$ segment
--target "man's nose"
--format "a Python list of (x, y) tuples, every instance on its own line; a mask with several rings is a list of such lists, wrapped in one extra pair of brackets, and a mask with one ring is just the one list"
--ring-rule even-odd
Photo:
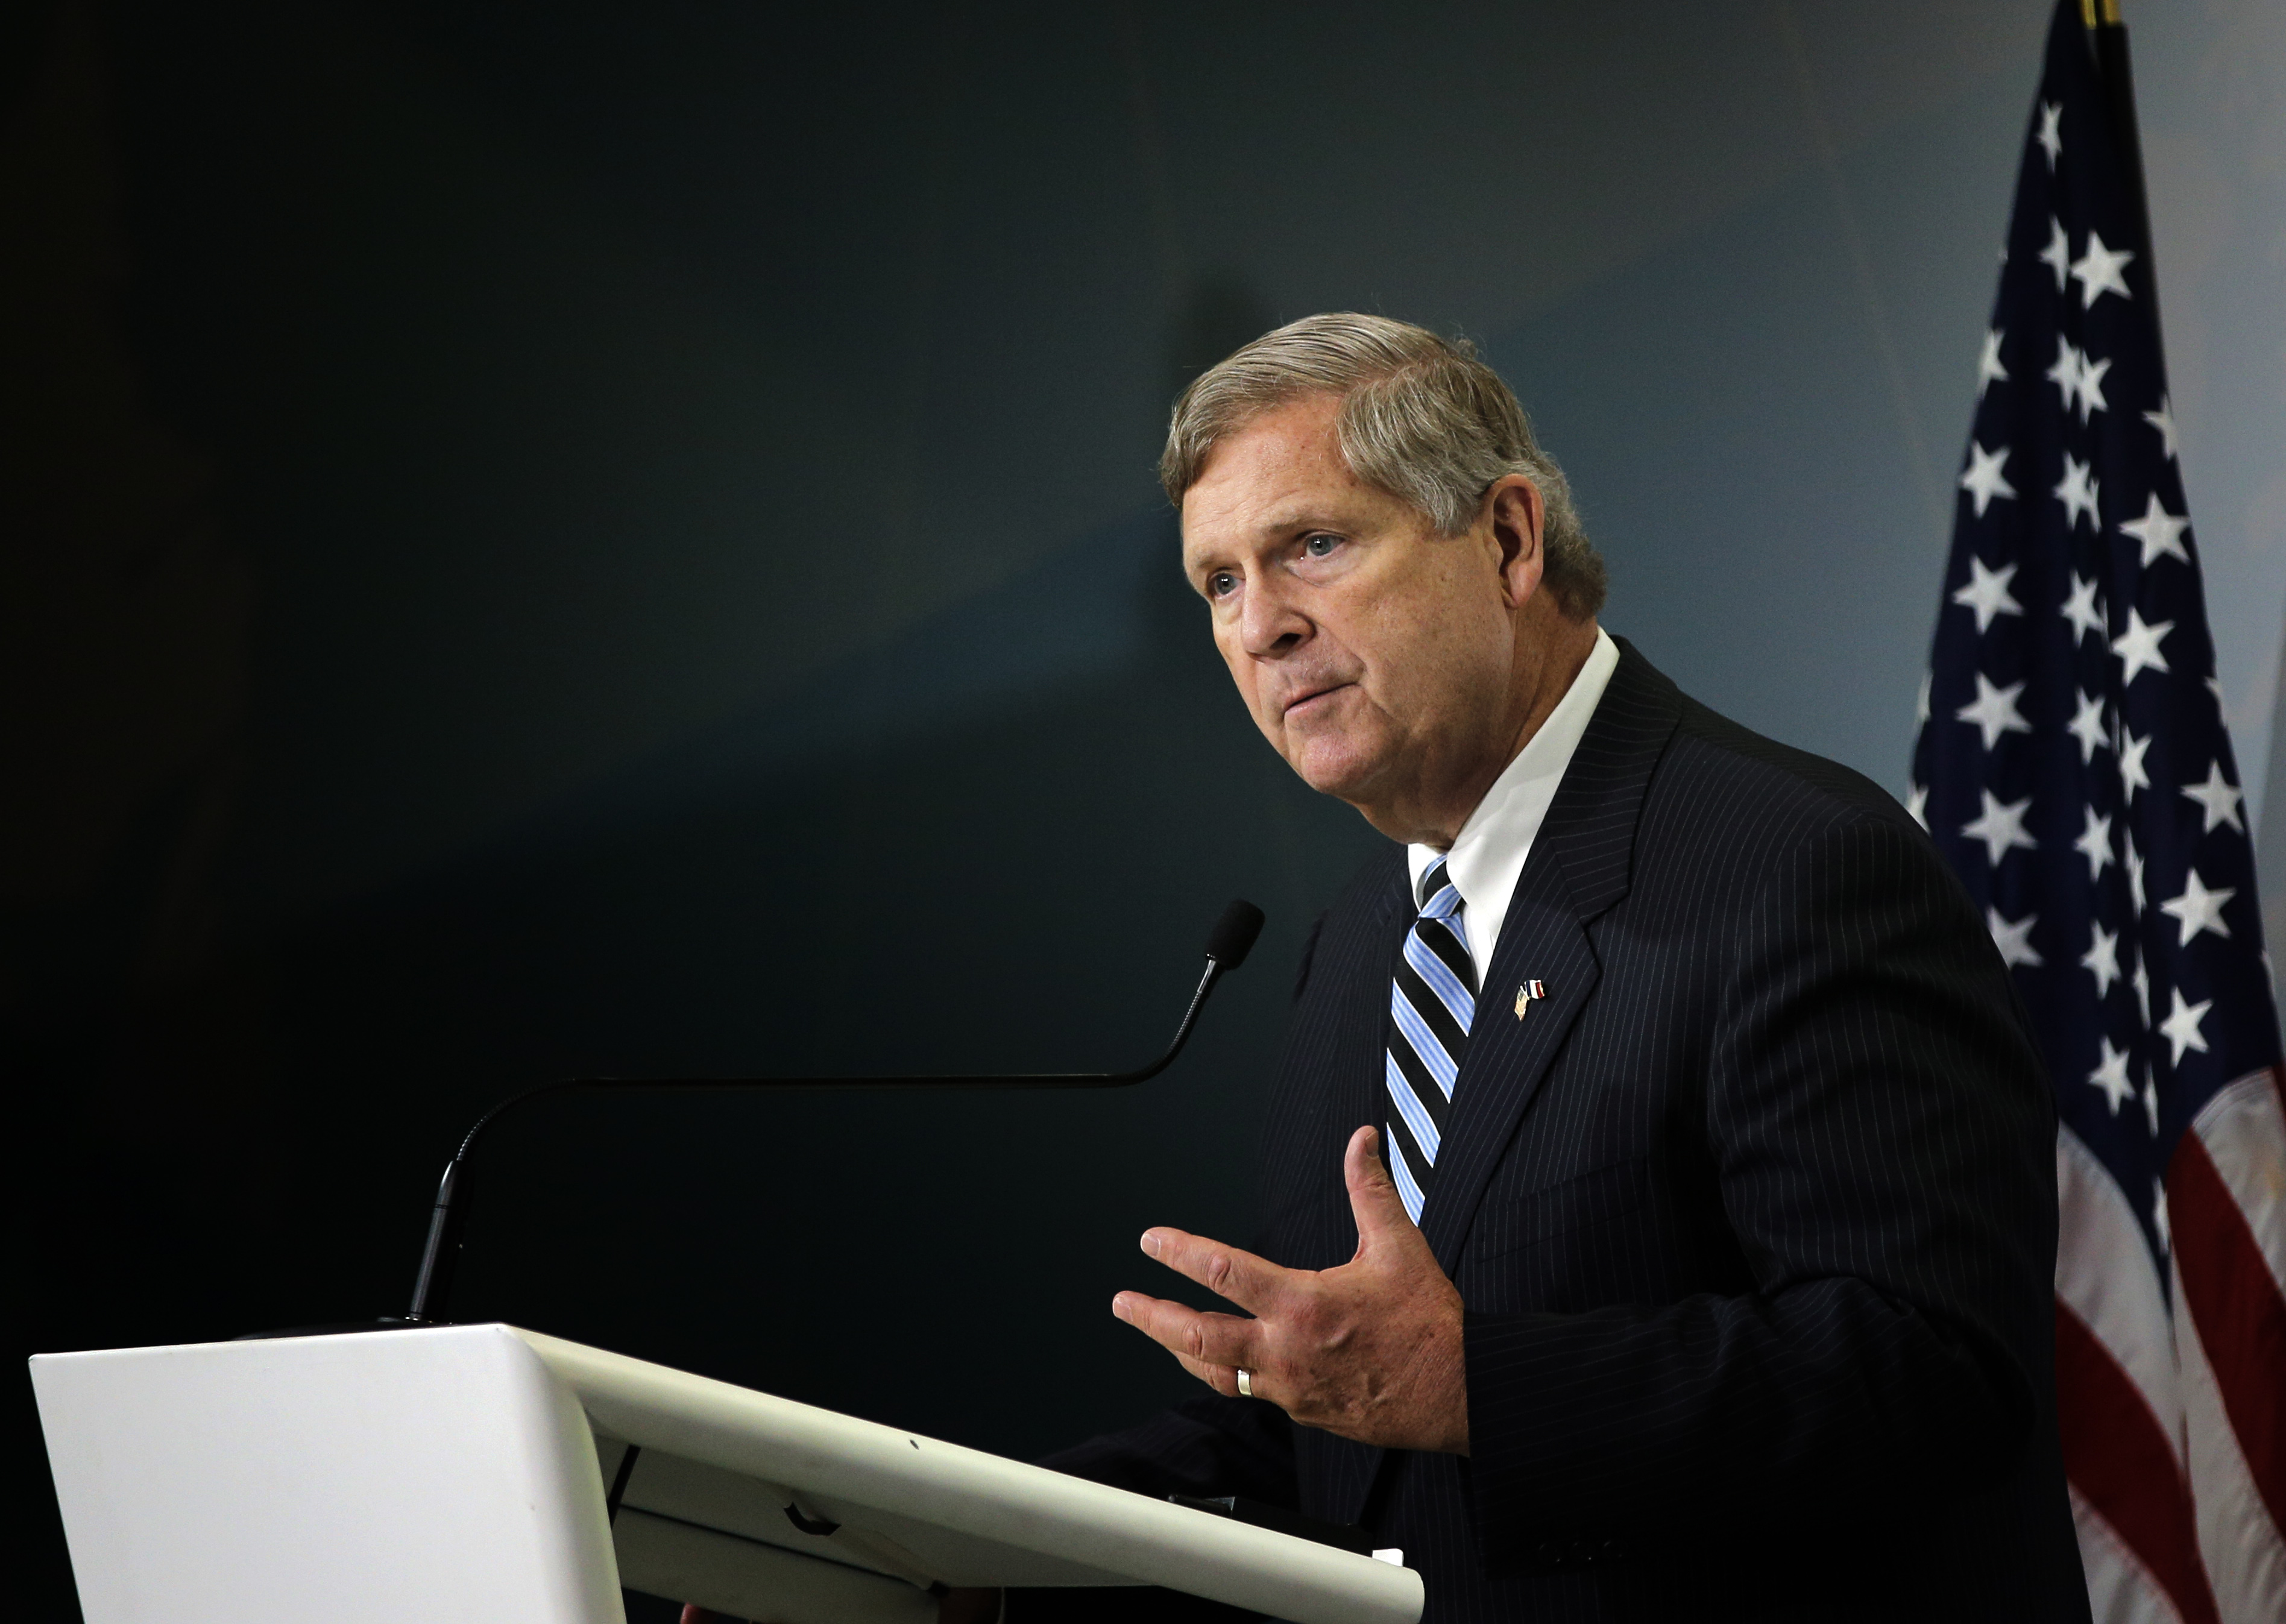
[(1255, 658), (1272, 658), (1287, 653), (1307, 640), (1312, 629), (1312, 622), (1275, 586), (1265, 582), (1250, 584), (1242, 608), (1240, 624), (1242, 649)]

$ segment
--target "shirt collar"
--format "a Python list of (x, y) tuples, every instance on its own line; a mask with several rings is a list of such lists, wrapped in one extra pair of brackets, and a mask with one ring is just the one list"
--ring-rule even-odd
[(1482, 973), (1488, 965), (1516, 884), (1557, 787), (1619, 662), (1619, 648), (1600, 627), (1590, 654), (1562, 699), (1494, 782), (1462, 826), (1447, 853), (1420, 843), (1408, 846), (1407, 858), (1417, 908), (1421, 877), (1439, 855), (1446, 858), (1447, 872), (1466, 905), (1462, 916), (1470, 950)]

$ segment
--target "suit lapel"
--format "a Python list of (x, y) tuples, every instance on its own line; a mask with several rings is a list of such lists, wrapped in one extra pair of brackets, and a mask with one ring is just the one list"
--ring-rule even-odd
[[(1518, 879), (1484, 987), (1458, 1078), (1443, 1149), (1423, 1215), (1423, 1230), (1445, 1272), (1452, 1275), (1482, 1196), (1571, 1028), (1600, 980), (1601, 967), (1585, 926), (1625, 895), (1631, 878), (1635, 836), (1650, 778), (1681, 717), (1680, 692), (1623, 640), (1618, 640), (1622, 657), (1566, 770)], [(1540, 981), (1544, 995), (1525, 1003), (1517, 1015), (1519, 985)]]
[[(1548, 1068), (1600, 977), (1600, 969), (1559, 865), (1536, 852), (1518, 881), (1485, 986), (1456, 1084), (1442, 1150), (1423, 1213), (1422, 1228), (1446, 1273), (1454, 1274), (1470, 1221), (1525, 1112), (1544, 1080)], [(1541, 981), (1544, 995), (1525, 1004), (1523, 1018), (1516, 1016), (1515, 989), (1528, 979)]]

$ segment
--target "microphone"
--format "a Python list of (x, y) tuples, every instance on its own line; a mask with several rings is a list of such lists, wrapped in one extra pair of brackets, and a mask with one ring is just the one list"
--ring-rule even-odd
[(461, 1140), (440, 1181), (410, 1306), (403, 1318), (384, 1320), (381, 1324), (407, 1328), (449, 1324), (445, 1309), (462, 1245), (469, 1204), (469, 1155), (486, 1129), (506, 1114), (533, 1100), (578, 1090), (632, 1089), (733, 1090), (945, 1087), (1041, 1089), (1126, 1087), (1147, 1081), (1166, 1069), (1183, 1052), (1208, 997), (1221, 976), (1242, 966), (1262, 931), (1265, 915), (1249, 901), (1233, 900), (1218, 918), (1205, 944), (1206, 968), (1165, 1052), (1147, 1065), (1128, 1072), (937, 1076), (924, 1075), (844, 1077), (574, 1077), (544, 1083), (508, 1098), (480, 1116)]

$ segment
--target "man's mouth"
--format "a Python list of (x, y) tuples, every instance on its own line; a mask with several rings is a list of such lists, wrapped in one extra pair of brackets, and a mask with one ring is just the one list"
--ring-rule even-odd
[(1345, 682), (1332, 682), (1302, 690), (1286, 703), (1282, 713), (1285, 718), (1290, 720), (1308, 713), (1312, 707), (1352, 684)]

